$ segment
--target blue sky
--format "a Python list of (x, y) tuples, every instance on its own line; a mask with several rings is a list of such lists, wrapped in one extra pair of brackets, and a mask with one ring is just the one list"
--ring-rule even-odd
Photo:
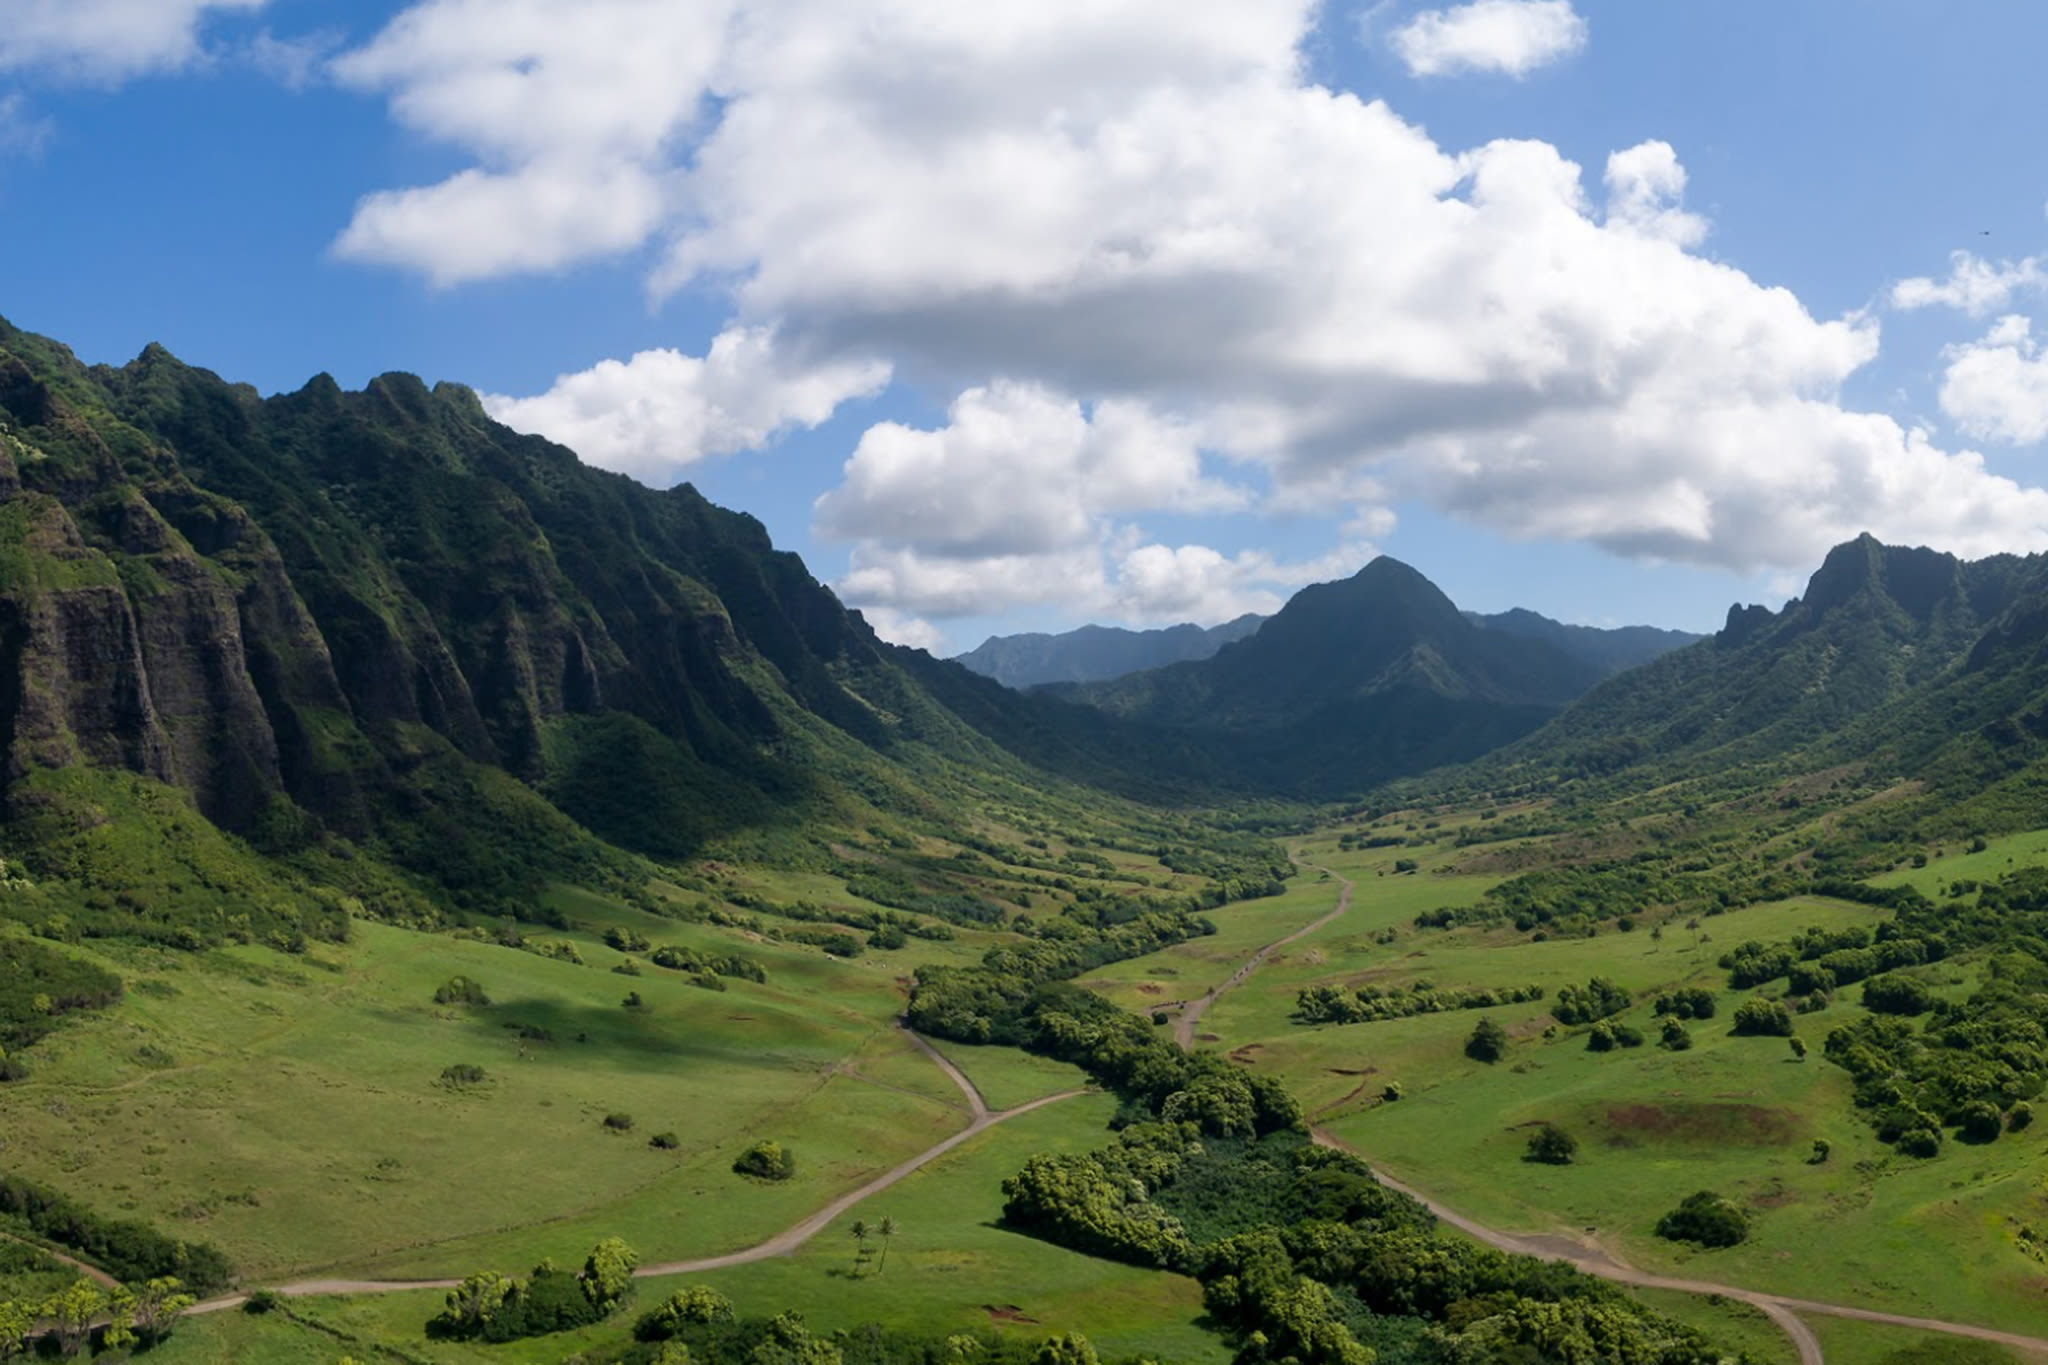
[(2048, 366), (2032, 335), (2048, 286), (2048, 183), (2032, 96), (2048, 11), (2003, 2), (1519, 0), (1364, 5), (1281, 0), (703, 0), (0, 0), (0, 315), (116, 365), (150, 342), (270, 393), (326, 370), (351, 387), (392, 368), (472, 384), (505, 419), (658, 485), (683, 479), (753, 515), (894, 636), (952, 652), (993, 631), (1222, 619), (1389, 552), (1419, 567), (1468, 608), (1530, 607), (1565, 620), (1713, 628), (1732, 600), (1782, 601), (1831, 544), (1860, 530), (1971, 554), (2048, 548)]

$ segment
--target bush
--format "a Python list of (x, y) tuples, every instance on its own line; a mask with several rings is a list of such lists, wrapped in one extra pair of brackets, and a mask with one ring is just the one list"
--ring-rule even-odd
[(1733, 1246), (1745, 1240), (1749, 1231), (1748, 1217), (1741, 1209), (1714, 1192), (1702, 1190), (1691, 1195), (1658, 1222), (1654, 1233), (1668, 1240), (1692, 1242), (1710, 1248)]
[(736, 1159), (732, 1167), (735, 1173), (755, 1178), (774, 1181), (785, 1180), (795, 1173), (794, 1155), (772, 1140), (762, 1140), (753, 1144)]
[(1464, 1046), (1465, 1055), (1474, 1060), (1490, 1064), (1499, 1061), (1505, 1054), (1508, 1044), (1506, 1032), (1500, 1025), (1489, 1017), (1481, 1017)]
[(1752, 998), (1736, 1008), (1732, 1032), (1738, 1035), (1791, 1037), (1794, 1030), (1792, 1017), (1782, 1003), (1760, 998)]
[(660, 1150), (677, 1150), (680, 1146), (679, 1136), (670, 1130), (656, 1134), (650, 1138), (649, 1147)]
[(262, 1315), (270, 1313), (283, 1305), (283, 1298), (276, 1291), (269, 1289), (258, 1289), (249, 1294), (242, 1306), (242, 1311), (251, 1315)]
[(451, 978), (436, 990), (434, 997), (435, 1003), (445, 1005), (456, 1004), (476, 1006), (484, 1006), (490, 1004), (490, 999), (479, 983), (465, 976), (458, 975)]
[(441, 1074), (440, 1080), (442, 1084), (451, 1088), (460, 1088), (483, 1083), (487, 1078), (485, 1068), (476, 1064), (464, 1063), (447, 1066)]
[(1929, 1012), (1936, 1003), (1936, 998), (1924, 984), (1911, 978), (1894, 975), (1873, 977), (1864, 983), (1861, 1003), (1871, 1012), (1907, 1016), (1916, 1016)]
[(1659, 1046), (1670, 1051), (1681, 1051), (1690, 1049), (1693, 1044), (1692, 1037), (1681, 1021), (1672, 1017), (1666, 1017), (1663, 1022)]
[(604, 1127), (608, 1130), (621, 1133), (630, 1131), (634, 1125), (634, 1118), (629, 1114), (616, 1112), (607, 1115), (602, 1122)]
[(1931, 1158), (1939, 1154), (1943, 1139), (1939, 1130), (1931, 1127), (1916, 1127), (1900, 1133), (1895, 1142), (1896, 1149), (1907, 1155), (1924, 1158)]
[(1578, 1147), (1576, 1139), (1553, 1123), (1544, 1123), (1538, 1131), (1529, 1138), (1525, 1159), (1545, 1164), (1564, 1165), (1572, 1162)]
[(1965, 1105), (1960, 1116), (1959, 1135), (1966, 1141), (1974, 1143), (1986, 1143), (1996, 1140), (2004, 1130), (2003, 1116), (1997, 1107), (1988, 1101), (1978, 1100)]
[(1703, 988), (1689, 988), (1658, 997), (1655, 1008), (1658, 1015), (1671, 1015), (1682, 1019), (1697, 1020), (1712, 1019), (1716, 1013), (1716, 1002), (1712, 992)]
[(2028, 1127), (2033, 1119), (2033, 1111), (2030, 1104), (2024, 1100), (2013, 1104), (2006, 1117), (2006, 1121), (2009, 1131), (2018, 1132)]

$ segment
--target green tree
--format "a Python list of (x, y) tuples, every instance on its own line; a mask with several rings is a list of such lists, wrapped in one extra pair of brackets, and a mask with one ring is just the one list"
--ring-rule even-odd
[(873, 1232), (864, 1219), (857, 1219), (852, 1225), (849, 1231), (856, 1244), (856, 1256), (852, 1272), (857, 1275), (864, 1269), (872, 1254), (868, 1246), (868, 1240)]
[(1663, 1021), (1659, 1046), (1672, 1051), (1682, 1051), (1690, 1048), (1693, 1041), (1690, 1034), (1681, 1021), (1674, 1017), (1666, 1017)]
[(1099, 1357), (1087, 1338), (1079, 1333), (1071, 1332), (1061, 1337), (1048, 1338), (1032, 1358), (1032, 1365), (1099, 1365)]
[(40, 1319), (36, 1309), (27, 1304), (14, 1301), (0, 1301), (0, 1360), (12, 1359), (25, 1349), (28, 1336)]
[(1690, 1195), (1675, 1209), (1663, 1217), (1655, 1227), (1656, 1234), (1669, 1240), (1688, 1241), (1710, 1248), (1733, 1246), (1746, 1239), (1749, 1231), (1748, 1217), (1741, 1209), (1723, 1197), (1711, 1191), (1702, 1190)]
[(88, 1280), (81, 1278), (49, 1298), (42, 1307), (42, 1316), (50, 1321), (53, 1336), (59, 1352), (66, 1356), (76, 1355), (89, 1339), (95, 1320), (107, 1309), (107, 1296)]
[(1558, 1165), (1571, 1164), (1578, 1147), (1576, 1139), (1555, 1124), (1546, 1122), (1529, 1139), (1527, 1145), (1527, 1159), (1540, 1163)]
[(466, 1277), (445, 1296), (443, 1313), (434, 1320), (439, 1329), (452, 1335), (465, 1337), (481, 1335), (491, 1322), (517, 1296), (519, 1285), (513, 1278), (494, 1271), (484, 1271)]
[(622, 1238), (608, 1237), (597, 1243), (586, 1258), (583, 1274), (584, 1288), (593, 1305), (606, 1313), (622, 1299), (631, 1288), (634, 1271), (638, 1264), (637, 1254)]
[(1475, 1026), (1464, 1047), (1465, 1055), (1475, 1060), (1487, 1063), (1497, 1062), (1504, 1056), (1508, 1045), (1508, 1038), (1504, 1028), (1490, 1017), (1482, 1017)]
[(876, 1232), (882, 1243), (881, 1252), (877, 1267), (878, 1274), (885, 1269), (887, 1255), (891, 1239), (900, 1229), (894, 1217), (884, 1216), (877, 1225)]

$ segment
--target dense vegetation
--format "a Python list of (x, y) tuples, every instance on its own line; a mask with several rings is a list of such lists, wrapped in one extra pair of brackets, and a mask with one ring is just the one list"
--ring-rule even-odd
[(10, 1223), (29, 1235), (62, 1248), (128, 1282), (141, 1283), (155, 1278), (176, 1277), (196, 1292), (205, 1293), (226, 1287), (233, 1281), (233, 1269), (225, 1256), (211, 1245), (173, 1239), (140, 1221), (108, 1219), (53, 1190), (15, 1176), (0, 1175), (0, 1227)]

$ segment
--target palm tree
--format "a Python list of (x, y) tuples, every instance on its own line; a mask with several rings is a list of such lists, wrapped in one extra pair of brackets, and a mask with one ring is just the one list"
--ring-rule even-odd
[(857, 1244), (856, 1260), (854, 1264), (854, 1273), (857, 1275), (866, 1262), (870, 1254), (867, 1245), (867, 1241), (870, 1235), (870, 1229), (864, 1220), (856, 1220), (850, 1230)]
[(879, 1273), (886, 1265), (886, 1258), (890, 1240), (898, 1230), (898, 1224), (893, 1218), (885, 1216), (879, 1222), (877, 1232), (882, 1241), (881, 1257), (877, 1268)]

